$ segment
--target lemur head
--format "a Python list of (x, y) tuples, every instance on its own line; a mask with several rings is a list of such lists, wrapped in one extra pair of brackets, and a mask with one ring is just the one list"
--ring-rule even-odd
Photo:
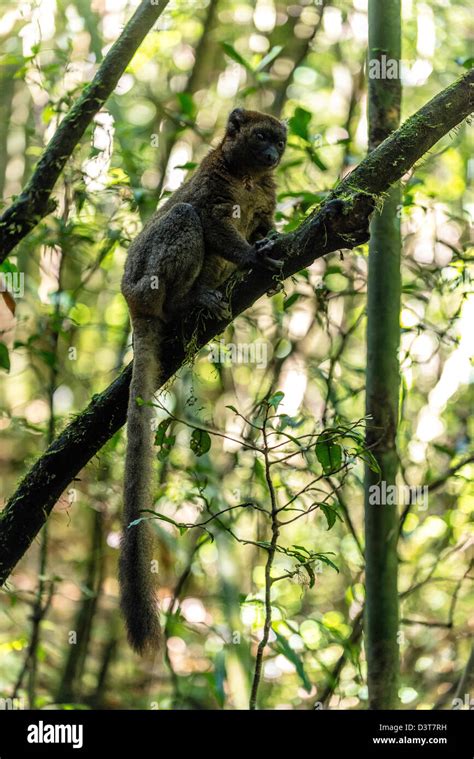
[(222, 143), (222, 148), (225, 159), (231, 169), (239, 172), (256, 175), (271, 172), (279, 163), (286, 146), (287, 130), (286, 124), (274, 117), (260, 112), (236, 108), (229, 115), (227, 124), (226, 133)]

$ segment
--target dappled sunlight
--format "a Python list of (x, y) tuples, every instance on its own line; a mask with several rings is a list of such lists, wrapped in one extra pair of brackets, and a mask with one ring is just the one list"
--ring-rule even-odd
[[(135, 0), (5, 2), (0, 22), (2, 53), (0, 72), (0, 193), (7, 224), (0, 227), (7, 255), (0, 266), (0, 507), (0, 572), (7, 568), (0, 623), (0, 711), (11, 695), (42, 711), (143, 710), (374, 711), (374, 629), (389, 629), (394, 659), (383, 671), (381, 703), (390, 689), (392, 707), (411, 712), (469, 710), (466, 678), (474, 623), (472, 608), (472, 394), (474, 346), (472, 280), (473, 161), (463, 116), (462, 85), (454, 85), (423, 121), (419, 109), (468, 71), (470, 53), (464, 41), (473, 14), (467, 2), (402, 0), (402, 60), (369, 46), (368, 0), (284, 3), (279, 0), (172, 0), (161, 14)], [(97, 79), (133, 13), (139, 6), (150, 19), (95, 90)], [(133, 625), (160, 619), (162, 643), (141, 657), (129, 647)], [(370, 114), (373, 146), (398, 124), (397, 83), (401, 82), (401, 122), (414, 114), (400, 143), (366, 159)], [(54, 148), (61, 123), (59, 151), (24, 204), (21, 194)], [(394, 50), (396, 26), (378, 15), (381, 28)], [(204, 159), (224, 138), (224, 148), (204, 164)], [(401, 303), (398, 309), (398, 252), (401, 270)], [(394, 6), (371, 2), (371, 13)], [(401, 176), (399, 197), (389, 189)], [(121, 611), (128, 608), (128, 639)]]

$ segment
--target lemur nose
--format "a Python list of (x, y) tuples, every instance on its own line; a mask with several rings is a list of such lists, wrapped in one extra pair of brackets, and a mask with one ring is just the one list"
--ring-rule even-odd
[(278, 162), (279, 156), (278, 152), (275, 147), (271, 147), (266, 150), (265, 154), (265, 160), (269, 166), (276, 164)]

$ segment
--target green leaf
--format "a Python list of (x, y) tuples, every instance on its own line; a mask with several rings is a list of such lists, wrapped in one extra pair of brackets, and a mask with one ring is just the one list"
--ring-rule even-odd
[(304, 108), (298, 107), (295, 110), (294, 115), (289, 120), (289, 128), (291, 133), (298, 136), (307, 141), (309, 141), (309, 135), (308, 128), (311, 121), (312, 114)]
[(199, 163), (193, 162), (188, 162), (183, 164), (174, 166), (174, 169), (187, 170), (191, 170), (197, 167)]
[(379, 475), (382, 474), (380, 466), (371, 451), (366, 449), (362, 451), (358, 454), (361, 459), (365, 462), (371, 471)]
[(169, 426), (171, 422), (171, 418), (168, 418), (163, 420), (159, 423), (158, 428), (155, 435), (155, 445), (160, 446), (162, 445), (166, 437), (166, 433)]
[(317, 558), (321, 561), (334, 569), (339, 573), (339, 570), (337, 566), (328, 558), (326, 554), (315, 554), (313, 558), (316, 560)]
[(192, 119), (196, 112), (196, 105), (191, 94), (184, 92), (177, 94), (177, 98), (180, 105), (182, 114), (187, 116)]
[(262, 486), (266, 488), (267, 483), (266, 482), (265, 472), (264, 467), (261, 461), (257, 458), (255, 458), (253, 468), (256, 480)]
[(271, 75), (266, 72), (260, 72), (255, 74), (257, 82), (260, 84), (265, 84), (271, 81)]
[(209, 434), (205, 430), (195, 429), (191, 435), (190, 444), (191, 449), (196, 456), (200, 456), (206, 453), (210, 450), (211, 446), (211, 438)]
[(221, 46), (228, 57), (229, 57), (236, 62), (244, 67), (249, 71), (253, 73), (253, 70), (249, 63), (240, 55), (230, 43), (225, 42), (221, 42)]
[(279, 405), (283, 399), (285, 394), (281, 391), (277, 391), (270, 397), (268, 401), (268, 405), (272, 407), (276, 410)]
[(5, 369), (8, 373), (10, 370), (10, 361), (9, 352), (7, 347), (4, 343), (0, 342), (0, 368)]
[(225, 702), (225, 691), (224, 686), (227, 674), (226, 673), (226, 667), (225, 658), (226, 654), (225, 649), (217, 653), (215, 657), (213, 682), (215, 695), (220, 707), (223, 707)]
[(19, 54), (9, 53), (0, 57), (0, 67), (7, 66), (15, 66), (19, 67), (24, 63), (25, 58)]
[(324, 514), (326, 518), (328, 525), (328, 531), (333, 527), (335, 523), (337, 518), (338, 518), (342, 521), (341, 517), (336, 510), (327, 504), (321, 503), (319, 506), (321, 510)]
[(267, 541), (257, 541), (254, 543), (260, 547), (266, 549), (264, 550), (268, 550), (272, 549), (272, 545), (271, 542)]
[(283, 46), (275, 46), (270, 50), (268, 54), (265, 55), (258, 65), (255, 70), (256, 72), (260, 72), (271, 62), (278, 56), (283, 49)]
[(315, 450), (318, 461), (321, 463), (325, 474), (329, 474), (339, 469), (342, 463), (342, 447), (332, 440), (330, 431), (325, 431), (320, 434), (316, 443)]
[(276, 637), (276, 640), (273, 645), (276, 650), (277, 650), (294, 665), (298, 675), (300, 678), (306, 691), (309, 693), (312, 689), (312, 685), (305, 671), (303, 663), (298, 654), (291, 647), (285, 637), (271, 627)]
[(309, 554), (310, 554), (309, 550), (306, 547), (294, 544), (292, 547), (293, 548), (306, 553)]
[(167, 434), (168, 428), (172, 421), (169, 417), (161, 421), (158, 426), (155, 436), (154, 444), (160, 448), (157, 456), (160, 461), (166, 460), (170, 454), (176, 440), (176, 436)]
[(18, 272), (19, 270), (17, 266), (9, 261), (10, 260), (4, 260), (0, 265), (0, 270), (1, 272), (10, 273)]
[(469, 57), (463, 58), (459, 57), (455, 59), (457, 63), (467, 69), (473, 68), (474, 64), (474, 57)]
[(153, 518), (166, 522), (172, 525), (179, 530), (181, 536), (188, 530), (188, 526), (186, 524), (177, 522), (171, 518), (167, 516), (153, 511), (148, 509), (144, 509), (141, 513), (149, 513), (153, 515), (153, 517), (140, 517), (134, 520), (128, 524), (128, 528), (135, 527), (143, 521)]
[(316, 578), (315, 579), (315, 574), (310, 564), (306, 564), (305, 563), (304, 568), (308, 574), (309, 580), (309, 588), (311, 589), (314, 587)]
[(318, 155), (316, 151), (311, 149), (308, 149), (307, 153), (312, 163), (316, 165), (321, 171), (327, 171), (328, 167), (327, 166)]
[(254, 94), (254, 93), (258, 92), (258, 87), (253, 85), (245, 88), (239, 91), (239, 97), (243, 100), (250, 95)]
[(284, 301), (283, 305), (283, 309), (284, 311), (288, 310), (301, 296), (301, 293), (295, 292), (294, 292)]
[(176, 439), (175, 435), (167, 438), (164, 442), (164, 444), (160, 450), (157, 455), (158, 460), (162, 462), (166, 460), (169, 456), (174, 445)]
[[(282, 431), (289, 427), (294, 429), (299, 427), (304, 423), (304, 419), (300, 418), (299, 419), (285, 414), (279, 414), (279, 425), (278, 427), (279, 431)], [(288, 434), (288, 438), (296, 445), (300, 448), (302, 447), (301, 441), (297, 438)]]

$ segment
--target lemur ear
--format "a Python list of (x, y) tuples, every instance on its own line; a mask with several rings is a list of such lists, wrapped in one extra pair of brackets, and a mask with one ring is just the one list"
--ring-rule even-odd
[(246, 113), (244, 109), (240, 108), (236, 108), (229, 114), (227, 126), (227, 133), (232, 136), (239, 132), (242, 126), (246, 119)]
[(280, 121), (281, 125), (285, 131), (285, 133), (286, 135), (288, 131), (289, 121), (288, 119), (284, 119)]

